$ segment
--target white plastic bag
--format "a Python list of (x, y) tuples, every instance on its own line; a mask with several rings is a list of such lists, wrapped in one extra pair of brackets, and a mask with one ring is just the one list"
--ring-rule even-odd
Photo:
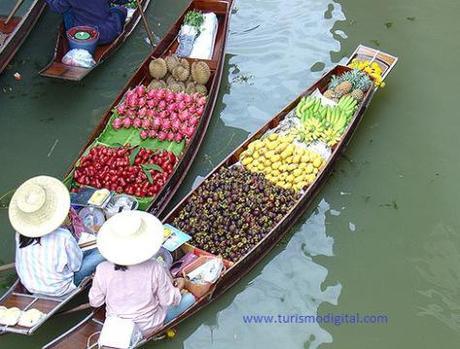
[(105, 321), (98, 340), (98, 347), (108, 347), (120, 349), (127, 349), (136, 345), (143, 337), (141, 332), (137, 325), (131, 319), (123, 319), (116, 316), (108, 316)]
[(69, 51), (68, 51), (64, 57), (62, 59), (62, 63), (66, 64), (66, 65), (86, 68), (90, 68), (95, 67), (96, 63), (91, 54), (91, 53), (86, 50), (82, 49), (73, 49)]
[(217, 16), (213, 13), (205, 13), (204, 16), (204, 21), (200, 29), (200, 35), (196, 38), (194, 42), (192, 51), (189, 57), (199, 59), (211, 59), (213, 55), (215, 40), (217, 35), (218, 25), (218, 21)]

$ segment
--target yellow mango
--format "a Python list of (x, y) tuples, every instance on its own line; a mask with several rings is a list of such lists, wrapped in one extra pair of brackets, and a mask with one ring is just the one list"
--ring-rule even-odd
[(292, 174), (296, 177), (297, 177), (301, 176), (303, 172), (302, 169), (298, 168), (296, 168), (293, 172)]
[(253, 158), (251, 157), (247, 157), (245, 158), (241, 161), (243, 165), (247, 165), (251, 163), (253, 160)]
[(310, 156), (308, 154), (304, 154), (303, 156), (302, 154), (301, 161), (303, 163), (308, 163), (310, 160)]
[(313, 161), (313, 166), (317, 168), (319, 168), (321, 166), (322, 162), (321, 158), (315, 158)]

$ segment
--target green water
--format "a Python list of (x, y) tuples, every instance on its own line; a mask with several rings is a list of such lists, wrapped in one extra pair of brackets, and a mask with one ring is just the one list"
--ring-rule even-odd
[[(223, 297), (179, 327), (176, 339), (146, 346), (150, 348), (282, 348), (389, 348), (457, 348), (460, 337), (460, 249), (457, 190), (458, 163), (456, 153), (458, 147), (457, 64), (460, 53), (458, 17), (460, 2), (452, 0), (406, 0), (370, 1), (348, 0), (342, 4), (320, 0), (277, 0), (243, 1), (236, 1), (229, 39), (224, 77), (217, 107), (204, 144), (177, 198), (182, 197), (192, 186), (197, 176), (203, 176), (240, 143), (291, 99), (334, 64), (340, 61), (360, 43), (378, 47), (400, 57), (400, 61), (388, 79), (386, 87), (378, 92), (347, 151), (312, 206), (285, 240), (256, 268)], [(13, 62), (13, 67), (0, 77), (0, 192), (5, 192), (30, 176), (43, 173), (61, 176), (83, 144), (104, 110), (148, 51), (141, 28), (114, 57), (78, 85), (41, 79), (34, 73), (50, 59), (58, 16), (47, 12)], [(389, 323), (380, 325), (282, 324), (246, 325), (241, 316), (255, 314), (324, 314), (329, 313), (387, 314)], [(0, 337), (0, 347), (37, 348), (75, 323), (83, 314), (67, 318), (55, 318), (32, 338), (10, 336)], [(157, 35), (162, 36), (187, 1), (153, 1), (148, 14)], [(2, 236), (0, 248), (2, 262), (10, 262), (13, 257), (13, 241), (5, 210), (1, 210)], [(11, 76), (16, 70), (23, 74), (23, 80), (17, 83)]]

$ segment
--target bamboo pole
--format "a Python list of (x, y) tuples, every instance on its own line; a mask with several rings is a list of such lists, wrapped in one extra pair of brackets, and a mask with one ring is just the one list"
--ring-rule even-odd
[(136, 0), (137, 6), (141, 16), (145, 30), (147, 33), (150, 43), (154, 49), (155, 46), (153, 33), (150, 29), (150, 27), (146, 18), (141, 4), (141, 0)]
[(5, 25), (7, 25), (10, 20), (11, 20), (18, 10), (24, 1), (25, 0), (18, 0), (16, 3), (16, 4), (10, 13), (5, 22)]

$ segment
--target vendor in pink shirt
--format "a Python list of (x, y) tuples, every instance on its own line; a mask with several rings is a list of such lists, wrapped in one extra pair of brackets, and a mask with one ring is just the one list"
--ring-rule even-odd
[(163, 225), (156, 217), (148, 213), (139, 211), (125, 211), (114, 216), (105, 222), (98, 234), (97, 246), (100, 252), (107, 260), (97, 267), (92, 287), (89, 293), (89, 300), (92, 307), (99, 307), (106, 303), (107, 315), (132, 320), (142, 332), (144, 339), (148, 337), (165, 323), (172, 320), (183, 312), (195, 302), (193, 295), (184, 290), (184, 279), (173, 280), (168, 271), (152, 257), (159, 251), (163, 241)]

